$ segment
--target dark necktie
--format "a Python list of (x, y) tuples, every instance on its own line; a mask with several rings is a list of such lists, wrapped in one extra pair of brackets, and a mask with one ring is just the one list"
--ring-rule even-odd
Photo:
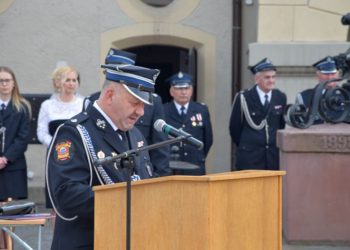
[(129, 145), (128, 140), (126, 134), (127, 133), (123, 131), (118, 129), (117, 132), (120, 136), (121, 138), (121, 140), (124, 146), (128, 151), (129, 149)]
[(185, 111), (185, 106), (181, 106), (180, 111), (181, 111), (180, 114), (181, 117), (184, 121), (185, 114), (186, 116)]
[(2, 116), (4, 114), (6, 107), (6, 106), (3, 102), (1, 105), (1, 110), (0, 111)]
[(265, 96), (264, 109), (267, 110), (268, 109), (269, 103), (268, 96), (266, 93), (265, 95), (264, 98)]

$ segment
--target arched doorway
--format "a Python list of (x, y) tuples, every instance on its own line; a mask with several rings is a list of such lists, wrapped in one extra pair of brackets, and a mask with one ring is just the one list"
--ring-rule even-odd
[[(136, 64), (140, 66), (159, 69), (160, 73), (157, 79), (155, 89), (156, 87), (156, 93), (160, 95), (164, 103), (172, 100), (169, 91), (170, 85), (166, 80), (171, 76), (176, 73), (180, 71), (191, 74), (194, 80), (194, 84), (196, 81), (196, 65), (195, 53), (193, 53), (194, 50), (173, 46), (161, 45), (143, 45), (124, 49), (124, 50), (137, 54)], [(193, 99), (196, 100), (196, 89), (194, 89), (194, 94)]]

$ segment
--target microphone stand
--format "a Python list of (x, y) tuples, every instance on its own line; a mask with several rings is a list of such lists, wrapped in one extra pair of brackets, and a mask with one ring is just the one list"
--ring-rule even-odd
[(128, 172), (127, 179), (127, 183), (126, 188), (127, 186), (126, 205), (126, 250), (130, 250), (131, 236), (131, 178), (133, 167), (134, 169), (135, 162), (134, 158), (139, 152), (147, 150), (151, 150), (168, 145), (176, 143), (182, 141), (186, 140), (190, 135), (188, 136), (181, 136), (157, 143), (134, 149), (126, 151), (120, 154), (112, 156), (108, 156), (102, 159), (98, 159), (94, 161), (94, 164), (99, 165), (106, 163), (120, 161), (120, 166), (123, 168), (127, 168)]

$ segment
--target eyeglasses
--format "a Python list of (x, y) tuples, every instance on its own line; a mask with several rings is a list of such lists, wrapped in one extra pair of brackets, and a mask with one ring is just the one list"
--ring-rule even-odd
[(5, 85), (3, 84), (8, 84), (14, 80), (12, 79), (0, 79), (0, 84)]

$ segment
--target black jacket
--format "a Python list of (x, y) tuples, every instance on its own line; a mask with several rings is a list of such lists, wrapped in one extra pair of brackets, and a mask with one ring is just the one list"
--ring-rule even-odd
[(283, 109), (286, 104), (286, 95), (277, 89), (272, 90), (272, 95), (268, 110), (265, 109), (260, 101), (255, 85), (253, 88), (243, 92), (245, 98), (248, 106), (249, 113), (255, 124), (259, 125), (261, 121), (267, 118), (268, 124), (268, 137), (264, 128), (260, 130), (253, 129), (248, 123), (241, 108), (241, 97), (239, 92), (235, 98), (231, 115), (229, 128), (231, 137), (237, 147), (236, 154), (236, 167), (238, 170), (249, 169), (260, 169), (279, 170), (279, 152), (276, 146), (276, 134), (278, 129), (283, 129), (285, 126), (285, 122), (283, 118)]

